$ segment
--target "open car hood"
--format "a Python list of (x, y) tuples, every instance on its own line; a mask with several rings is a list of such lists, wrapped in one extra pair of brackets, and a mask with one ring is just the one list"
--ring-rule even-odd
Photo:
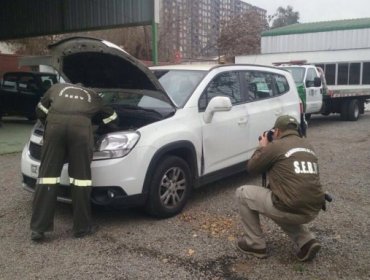
[(94, 38), (84, 37), (70, 37), (48, 46), (51, 55), (43, 58), (43, 64), (51, 66), (56, 69), (66, 82), (73, 83), (82, 83), (85, 87), (105, 89), (123, 89), (134, 90), (140, 93), (163, 101), (175, 107), (174, 103), (168, 95), (152, 72), (141, 62), (116, 45), (107, 41)]

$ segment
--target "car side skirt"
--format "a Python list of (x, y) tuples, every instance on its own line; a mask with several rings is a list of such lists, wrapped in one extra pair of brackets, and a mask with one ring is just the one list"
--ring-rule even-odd
[(225, 178), (242, 172), (246, 172), (247, 161), (245, 161), (223, 169), (210, 173), (198, 178), (195, 183), (194, 186), (196, 188), (203, 186), (203, 185), (211, 183)]

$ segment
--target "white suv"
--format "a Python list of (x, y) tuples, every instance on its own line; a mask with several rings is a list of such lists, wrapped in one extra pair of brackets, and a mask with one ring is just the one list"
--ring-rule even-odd
[[(292, 77), (287, 71), (272, 67), (248, 65), (182, 65), (153, 67), (149, 69), (121, 49), (111, 43), (96, 39), (79, 37), (64, 40), (49, 47), (52, 55), (43, 58), (44, 64), (48, 64), (56, 68), (64, 80), (73, 83), (81, 82), (86, 86), (93, 88), (100, 93), (104, 101), (115, 109), (119, 117), (120, 131), (110, 132), (98, 127), (96, 134), (96, 145), (93, 161), (91, 165), (93, 186), (91, 202), (102, 205), (146, 206), (149, 213), (158, 217), (168, 217), (179, 213), (186, 203), (192, 188), (244, 170), (246, 162), (251, 156), (258, 144), (257, 138), (262, 132), (271, 128), (279, 115), (289, 114), (301, 120), (301, 105)], [(37, 177), (42, 143), (43, 127), (38, 123), (33, 130), (30, 140), (23, 150), (21, 167), (23, 176), (23, 186), (30, 191), (34, 190)], [(63, 167), (59, 197), (59, 201), (70, 201), (69, 184), (67, 166)]]

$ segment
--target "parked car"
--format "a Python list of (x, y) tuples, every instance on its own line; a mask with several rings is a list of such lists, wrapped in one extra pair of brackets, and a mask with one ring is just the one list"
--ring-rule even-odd
[[(149, 213), (158, 217), (168, 217), (178, 214), (183, 209), (193, 188), (245, 170), (245, 165), (258, 144), (257, 138), (262, 132), (271, 128), (279, 115), (289, 114), (300, 120), (302, 114), (300, 100), (293, 80), (288, 71), (272, 67), (245, 65), (181, 65), (152, 67), (150, 70), (137, 60), (112, 43), (96, 39), (86, 38), (70, 38), (50, 46), (52, 57), (50, 64), (56, 68), (65, 81), (75, 83), (79, 82), (98, 91), (105, 103), (113, 106), (119, 117), (120, 131), (110, 132), (98, 127), (96, 134), (96, 144), (92, 165), (92, 202), (101, 205), (145, 206)], [(22, 154), (21, 166), (24, 187), (29, 190), (34, 190), (40, 162), (43, 128), (41, 124), (37, 123)], [(66, 164), (62, 170), (59, 200), (70, 201), (69, 182)], [(253, 92), (248, 88), (251, 83), (256, 84), (257, 91)]]
[(0, 120), (2, 116), (19, 116), (26, 117), (30, 120), (36, 120), (35, 108), (40, 99), (49, 87), (57, 82), (57, 75), (52, 73), (36, 72), (6, 72), (3, 76), (0, 86)]

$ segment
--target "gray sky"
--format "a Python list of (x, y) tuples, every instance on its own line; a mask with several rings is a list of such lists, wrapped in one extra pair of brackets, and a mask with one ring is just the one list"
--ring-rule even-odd
[(289, 5), (292, 6), (294, 11), (298, 11), (300, 14), (300, 23), (334, 20), (370, 17), (370, 0), (245, 0), (243, 1), (266, 10), (268, 15), (275, 13), (278, 7), (281, 6), (285, 8)]

